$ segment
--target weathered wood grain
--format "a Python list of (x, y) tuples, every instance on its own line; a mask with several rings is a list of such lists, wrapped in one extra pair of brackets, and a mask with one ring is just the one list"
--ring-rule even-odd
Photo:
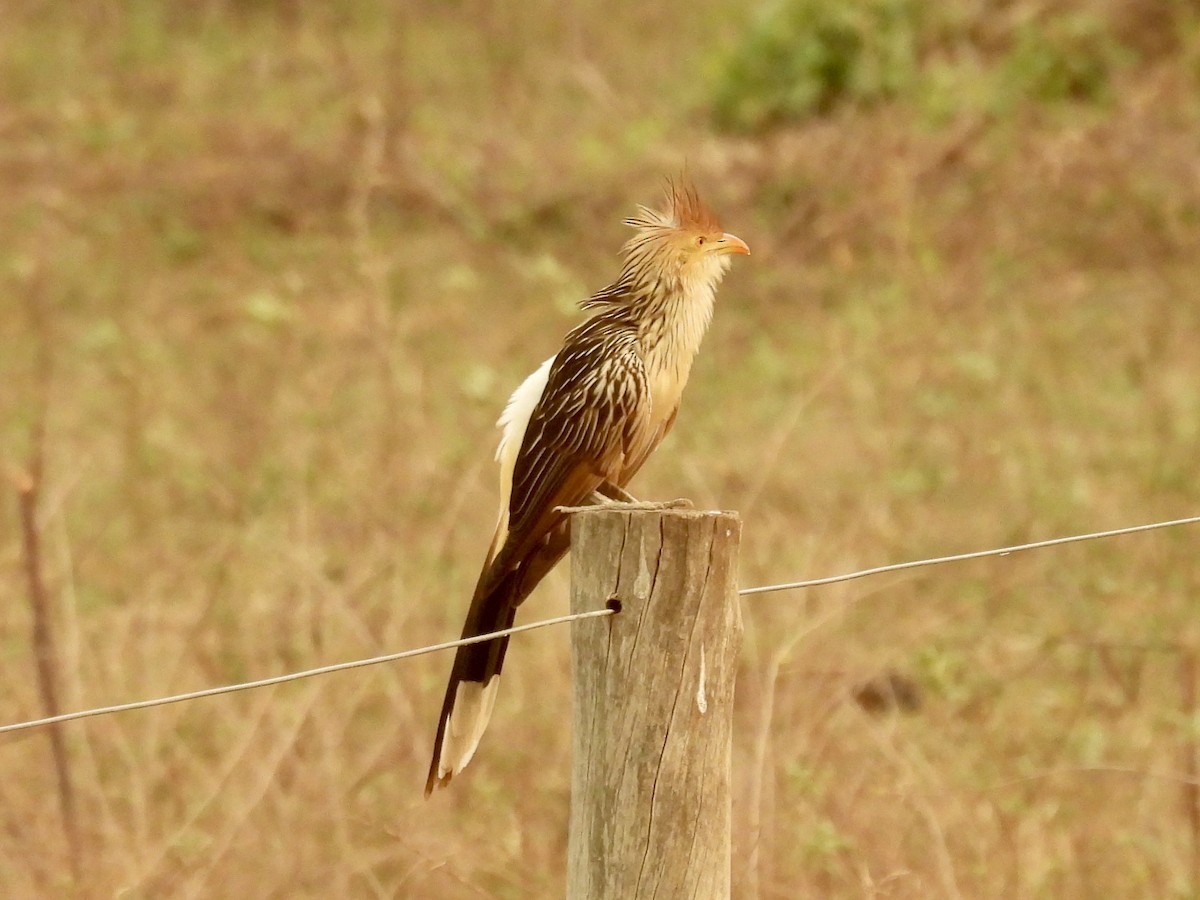
[(569, 900), (636, 900), (640, 898), (728, 898), (730, 889), (730, 749), (735, 673), (742, 632), (736, 585), (740, 522), (736, 513), (617, 508), (576, 513), (572, 525), (572, 611), (593, 610), (615, 600), (622, 607), (619, 616), (574, 623), (572, 641), (573, 707), (573, 769), (567, 893)]

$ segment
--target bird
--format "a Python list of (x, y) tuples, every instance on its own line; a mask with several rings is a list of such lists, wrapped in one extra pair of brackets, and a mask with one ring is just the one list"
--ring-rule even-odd
[[(496, 425), (502, 431), (495, 456), (500, 469), (500, 505), (498, 519), (461, 633), (464, 639), (512, 627), (518, 606), (570, 548), (569, 510), (585, 503), (632, 503), (625, 487), (674, 424), (690, 370), (713, 313), (716, 290), (734, 255), (750, 253), (743, 239), (726, 232), (687, 177), (667, 182), (664, 209), (638, 205), (636, 214), (623, 221), (636, 232), (623, 246), (620, 277), (580, 303), (591, 316), (567, 333), (559, 352), (545, 361), (514, 390)], [(509, 639), (508, 635), (457, 648), (440, 714), (425, 793), (446, 785), (472, 760), (492, 713)]]

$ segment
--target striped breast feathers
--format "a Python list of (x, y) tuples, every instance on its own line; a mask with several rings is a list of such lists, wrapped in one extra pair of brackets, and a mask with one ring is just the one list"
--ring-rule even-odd
[(599, 462), (628, 445), (631, 430), (648, 411), (644, 406), (649, 397), (645, 368), (635, 334), (631, 332), (611, 330), (592, 339), (569, 343), (560, 353), (551, 371), (539, 412), (544, 421), (540, 438), (549, 446), (560, 452), (590, 459)]
[[(602, 478), (615, 478), (634, 443), (640, 443), (649, 420), (649, 395), (645, 370), (634, 331), (604, 322), (601, 316), (588, 321), (572, 332), (551, 366), (542, 395), (532, 413), (513, 471), (510, 528), (519, 529), (555, 504), (574, 505), (585, 500)], [(576, 497), (574, 489), (590, 481), (592, 486)]]

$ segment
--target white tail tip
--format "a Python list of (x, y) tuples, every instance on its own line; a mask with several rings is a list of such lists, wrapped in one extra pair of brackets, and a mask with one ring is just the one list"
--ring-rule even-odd
[(454, 703), (450, 717), (447, 723), (438, 763), (438, 780), (444, 781), (458, 774), (471, 760), (490, 719), (499, 682), (499, 676), (494, 676), (485, 683), (465, 681), (457, 685)]

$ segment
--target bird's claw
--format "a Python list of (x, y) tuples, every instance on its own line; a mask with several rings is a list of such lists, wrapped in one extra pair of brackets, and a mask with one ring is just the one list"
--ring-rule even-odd
[(694, 504), (689, 498), (677, 498), (672, 500), (662, 501), (637, 501), (629, 503), (618, 503), (614, 505), (620, 508), (643, 510), (687, 510), (695, 508)]
[(619, 510), (657, 511), (683, 509), (694, 509), (694, 503), (688, 498), (678, 498), (666, 501), (636, 501), (629, 502), (613, 500), (596, 494), (589, 498), (595, 502), (588, 505), (578, 506), (560, 506), (555, 508), (556, 512), (567, 514), (608, 509)]
[(576, 513), (608, 509), (622, 504), (618, 504), (607, 500), (606, 502), (580, 506), (560, 506), (554, 507), (554, 512), (569, 515)]

